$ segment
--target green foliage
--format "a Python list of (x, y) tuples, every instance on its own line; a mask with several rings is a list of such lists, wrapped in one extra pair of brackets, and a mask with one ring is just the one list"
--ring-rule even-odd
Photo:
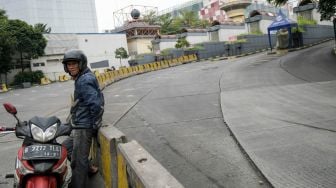
[(160, 55), (165, 56), (167, 56), (171, 53), (169, 52), (175, 48), (167, 48), (165, 49), (164, 49), (160, 51)]
[(12, 67), (11, 63), (13, 58), (13, 53), (18, 53), (20, 58), (21, 66), (23, 68), (23, 59), (29, 59), (36, 58), (44, 54), (44, 49), (47, 43), (46, 39), (43, 37), (42, 33), (39, 29), (32, 27), (34, 26), (29, 25), (25, 22), (20, 20), (12, 20), (8, 19), (3, 10), (0, 10), (0, 60), (1, 64), (0, 65), (1, 69), (0, 73), (6, 74), (10, 69)]
[(125, 59), (129, 57), (129, 56), (125, 48), (121, 47), (115, 50), (115, 58), (119, 58), (120, 60), (120, 64), (122, 67), (121, 60), (121, 59)]
[(240, 39), (238, 40), (232, 41), (228, 41), (229, 44), (233, 44), (242, 43), (246, 43), (247, 41), (247, 39)]
[(204, 48), (204, 46), (200, 44), (196, 44), (198, 45), (194, 45), (193, 47), (188, 48), (188, 50), (203, 50)]
[(180, 11), (180, 16), (175, 19), (174, 19), (173, 23), (176, 23), (174, 24), (180, 27), (178, 28), (205, 28), (211, 25), (210, 21), (204, 20), (199, 19), (199, 18), (196, 12), (192, 11), (182, 11), (181, 13)]
[(153, 25), (157, 24), (158, 20), (157, 13), (154, 11), (149, 11), (147, 14), (143, 15), (143, 20), (151, 25)]
[(14, 36), (16, 40), (15, 44), (16, 50), (24, 55), (24, 59), (29, 59), (36, 58), (40, 56), (44, 55), (44, 49), (46, 46), (47, 41), (45, 39), (40, 31), (36, 31), (32, 26), (27, 24), (26, 22), (19, 20), (9, 20), (9, 29), (11, 30), (12, 36)]
[(175, 43), (175, 48), (183, 48), (191, 46), (190, 45), (190, 44), (186, 39), (185, 37), (181, 38), (178, 39), (176, 45)]
[(294, 33), (298, 32), (302, 33), (305, 32), (302, 26), (300, 26), (297, 28), (295, 27), (291, 28), (291, 32)]
[(211, 24), (208, 20), (199, 20), (198, 25), (198, 27), (202, 28), (206, 28), (212, 25)]
[(317, 24), (316, 20), (307, 19), (302, 16), (298, 16), (297, 21), (298, 25), (316, 25)]
[(300, 32), (302, 33), (306, 31), (304, 29), (303, 26), (306, 25), (315, 25), (317, 24), (316, 20), (307, 19), (301, 16), (298, 16), (297, 20), (298, 26), (298, 28), (294, 27), (295, 28), (291, 28), (291, 32), (293, 33)]
[(160, 31), (161, 34), (175, 34), (177, 33), (179, 29), (179, 25), (176, 24), (170, 14), (165, 14), (158, 17), (158, 24), (161, 26)]
[(12, 84), (17, 85), (22, 84), (24, 82), (28, 82), (35, 83), (39, 84), (42, 77), (43, 79), (44, 75), (42, 71), (38, 70), (39, 71), (27, 72), (20, 72), (14, 76), (14, 83)]
[(6, 12), (0, 9), (0, 74), (7, 74), (10, 70), (12, 66), (11, 64), (13, 52), (14, 52), (14, 45), (15, 41), (13, 37), (11, 35), (11, 31), (10, 33), (8, 19), (6, 15)]
[[(336, 11), (336, 1), (334, 0), (319, 0), (318, 3), (318, 11), (320, 12), (321, 16), (321, 20), (330, 20), (334, 15), (335, 17)], [(277, 6), (280, 6), (285, 4), (289, 0), (268, 0), (266, 1)]]
[(126, 50), (124, 49), (126, 48), (121, 47), (115, 50), (115, 57), (118, 58), (123, 59), (128, 58), (128, 55)]
[(319, 0), (318, 5), (318, 12), (322, 13), (321, 14), (321, 20), (329, 20), (336, 15), (336, 1), (334, 0)]
[(263, 35), (262, 31), (258, 30), (252, 32), (249, 34), (256, 35)]
[(163, 34), (177, 34), (181, 29), (182, 28), (206, 28), (210, 26), (211, 24), (209, 21), (205, 20), (200, 20), (196, 12), (190, 11), (182, 11), (179, 17), (175, 18), (171, 18), (173, 17), (169, 14), (166, 14), (162, 15), (157, 18), (155, 23), (156, 23), (161, 26), (160, 33)]
[(51, 32), (51, 28), (46, 26), (48, 25), (47, 24), (39, 23), (38, 23), (34, 25), (34, 29), (36, 32), (45, 33), (49, 33)]

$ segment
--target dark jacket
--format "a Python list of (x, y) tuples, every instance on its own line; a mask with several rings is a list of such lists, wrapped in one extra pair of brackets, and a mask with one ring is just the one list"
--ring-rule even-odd
[(77, 78), (75, 82), (74, 101), (78, 100), (77, 104), (71, 111), (73, 123), (77, 126), (91, 128), (96, 128), (97, 121), (100, 121), (103, 112), (104, 100), (103, 94), (100, 90), (98, 82), (94, 74), (88, 68), (82, 72)]

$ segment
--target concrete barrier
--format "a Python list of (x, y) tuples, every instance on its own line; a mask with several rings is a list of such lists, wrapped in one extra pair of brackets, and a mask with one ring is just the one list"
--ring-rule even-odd
[(64, 82), (69, 80), (69, 77), (65, 75), (59, 75), (59, 80), (60, 82)]
[(46, 85), (51, 83), (51, 81), (46, 77), (41, 78), (41, 82), (40, 80), (41, 84), (42, 85)]
[(98, 141), (100, 148), (97, 153), (96, 155), (99, 162), (100, 172), (104, 180), (105, 186), (107, 188), (117, 188), (118, 186), (118, 173), (117, 168), (118, 170), (117, 161), (117, 144), (126, 142), (126, 138), (125, 135), (116, 128), (111, 125), (112, 126), (104, 127), (100, 128), (98, 135)]
[(118, 177), (119, 177), (118, 181), (119, 183), (118, 188), (126, 188), (130, 187), (139, 188), (181, 188), (183, 187), (167, 170), (146, 151), (142, 146), (135, 141), (130, 142), (121, 144), (118, 145)]
[(0, 93), (3, 92), (7, 92), (8, 90), (6, 84), (1, 84)]
[(168, 187), (173, 188), (179, 188), (183, 187), (161, 164), (157, 161), (139, 144), (135, 141), (128, 142), (124, 134), (112, 125), (102, 126), (99, 130), (97, 142), (93, 143), (93, 147), (91, 151), (91, 156), (96, 163), (98, 163), (102, 177), (104, 181), (104, 188), (164, 188)]

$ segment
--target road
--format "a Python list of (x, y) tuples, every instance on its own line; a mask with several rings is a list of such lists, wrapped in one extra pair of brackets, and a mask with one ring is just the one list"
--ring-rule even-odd
[[(139, 75), (116, 82), (104, 90), (106, 101), (106, 110), (103, 121), (114, 124), (130, 139), (135, 139), (143, 146), (186, 187), (319, 187), (335, 187), (336, 179), (333, 175), (336, 168), (335, 154), (336, 150), (335, 127), (336, 86), (335, 79), (334, 56), (329, 55), (332, 43), (328, 42), (324, 44), (283, 56), (259, 54), (232, 60), (199, 62)], [(72, 86), (71, 81), (40, 87), (18, 90), (0, 94), (0, 102), (12, 102), (18, 107), (19, 115), (24, 119), (38, 114), (45, 115), (57, 115), (64, 118), (68, 108)], [(0, 174), (2, 175), (11, 171), (14, 164), (14, 157), (19, 143), (14, 136), (0, 137)], [(0, 124), (14, 124), (14, 121), (4, 110), (0, 110)]]
[[(336, 187), (335, 171), (336, 167), (336, 141), (335, 137), (336, 109), (336, 57), (331, 55), (332, 41), (311, 48), (289, 54), (271, 61), (252, 61), (248, 63), (240, 62), (234, 66), (223, 76), (221, 81), (222, 87), (221, 100), (224, 117), (230, 128), (252, 160), (263, 173), (274, 187)], [(242, 69), (244, 74), (233, 74)]]

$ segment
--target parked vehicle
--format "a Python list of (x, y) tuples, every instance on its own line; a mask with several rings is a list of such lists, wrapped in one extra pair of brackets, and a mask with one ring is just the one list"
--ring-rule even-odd
[(23, 139), (23, 144), (19, 149), (16, 158), (14, 174), (6, 175), (7, 178), (14, 178), (14, 188), (55, 188), (66, 187), (66, 177), (68, 173), (67, 156), (67, 152), (66, 148), (56, 141), (57, 137), (69, 135), (74, 128), (69, 124), (62, 124), (58, 118), (54, 116), (46, 118), (36, 116), (27, 121), (22, 122), (16, 115), (17, 113), (16, 107), (9, 103), (3, 103), (4, 106), (7, 112), (11, 114), (16, 118), (17, 122), (16, 127), (0, 127), (0, 134), (15, 133), (17, 137)]

